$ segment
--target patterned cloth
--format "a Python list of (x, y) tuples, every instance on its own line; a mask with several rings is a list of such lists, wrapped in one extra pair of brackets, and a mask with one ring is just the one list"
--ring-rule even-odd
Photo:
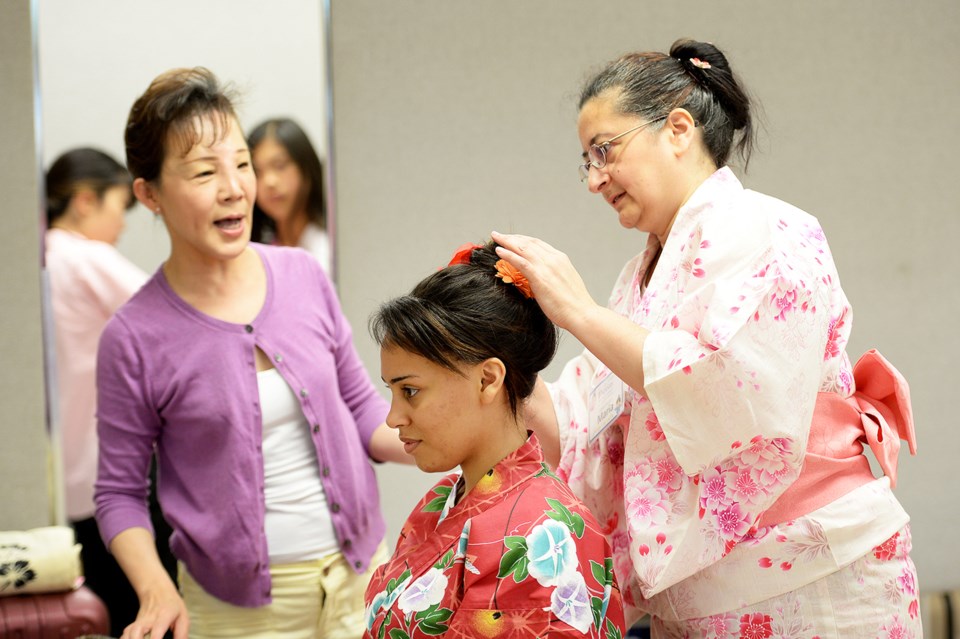
[[(656, 623), (679, 622), (695, 637), (700, 620), (783, 595), (843, 570), (891, 538), (910, 520), (891, 492), (887, 477), (870, 482), (803, 516), (762, 528), (756, 522), (800, 474), (818, 392), (831, 392), (847, 398), (856, 390), (845, 348), (851, 329), (851, 313), (821, 227), (813, 217), (781, 201), (745, 189), (727, 167), (705, 181), (678, 213), (648, 287), (641, 284), (660, 245), (651, 235), (646, 251), (626, 265), (612, 293), (609, 307), (652, 332), (644, 344), (645, 398), (627, 387), (625, 408), (613, 424), (591, 438), (589, 397), (611, 372), (588, 352), (568, 363), (558, 382), (550, 386), (560, 425), (562, 456), (558, 471), (608, 531), (629, 621), (648, 611)], [(897, 608), (879, 599), (866, 604), (891, 622)]]
[(788, 593), (740, 609), (675, 623), (655, 618), (652, 629), (654, 637), (695, 639), (922, 639), (923, 633), (920, 620), (915, 568), (909, 556), (910, 533), (908, 525), (867, 554), (841, 570)]
[(452, 637), (587, 637), (613, 639), (625, 636), (620, 594), (612, 572), (611, 552), (594, 518), (559, 479), (548, 470), (534, 435), (523, 446), (496, 465), (457, 504), (456, 497), (462, 481), (456, 472), (442, 479), (416, 506), (404, 526), (392, 558), (374, 574), (366, 593), (368, 638), (404, 639), (448, 634)]

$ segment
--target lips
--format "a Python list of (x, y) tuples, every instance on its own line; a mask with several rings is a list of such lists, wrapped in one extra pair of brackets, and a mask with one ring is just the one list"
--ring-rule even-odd
[(417, 448), (421, 441), (401, 436), (399, 439), (403, 443), (404, 451), (408, 454), (412, 454), (413, 450)]
[(232, 230), (237, 229), (242, 226), (244, 219), (244, 215), (237, 215), (223, 218), (217, 220), (213, 223), (219, 228), (225, 230)]

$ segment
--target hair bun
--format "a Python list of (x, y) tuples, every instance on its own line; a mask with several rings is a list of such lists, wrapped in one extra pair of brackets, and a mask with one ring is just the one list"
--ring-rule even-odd
[(676, 58), (688, 69), (692, 60), (699, 60), (707, 63), (710, 68), (719, 68), (729, 73), (729, 66), (723, 53), (711, 43), (701, 42), (689, 39), (682, 39), (677, 41), (671, 46), (670, 56)]
[(742, 129), (750, 125), (749, 102), (735, 78), (725, 55), (712, 43), (696, 41), (691, 39), (679, 39), (671, 46), (670, 56), (676, 58), (691, 77), (712, 93), (723, 108), (735, 130)]

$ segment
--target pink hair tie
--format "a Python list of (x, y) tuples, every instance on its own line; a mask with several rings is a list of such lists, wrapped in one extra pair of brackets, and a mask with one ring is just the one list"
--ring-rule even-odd
[(704, 70), (712, 68), (711, 64), (704, 60), (695, 57), (689, 59), (690, 63), (694, 66), (700, 69)]

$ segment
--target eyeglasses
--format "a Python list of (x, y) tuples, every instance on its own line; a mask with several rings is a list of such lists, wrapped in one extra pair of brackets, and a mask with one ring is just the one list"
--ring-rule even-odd
[(586, 153), (587, 161), (578, 167), (581, 182), (588, 179), (590, 167), (601, 169), (606, 166), (607, 158), (607, 153), (612, 142), (630, 133), (660, 121), (665, 120), (667, 116), (663, 116), (636, 126), (601, 143), (591, 145)]

